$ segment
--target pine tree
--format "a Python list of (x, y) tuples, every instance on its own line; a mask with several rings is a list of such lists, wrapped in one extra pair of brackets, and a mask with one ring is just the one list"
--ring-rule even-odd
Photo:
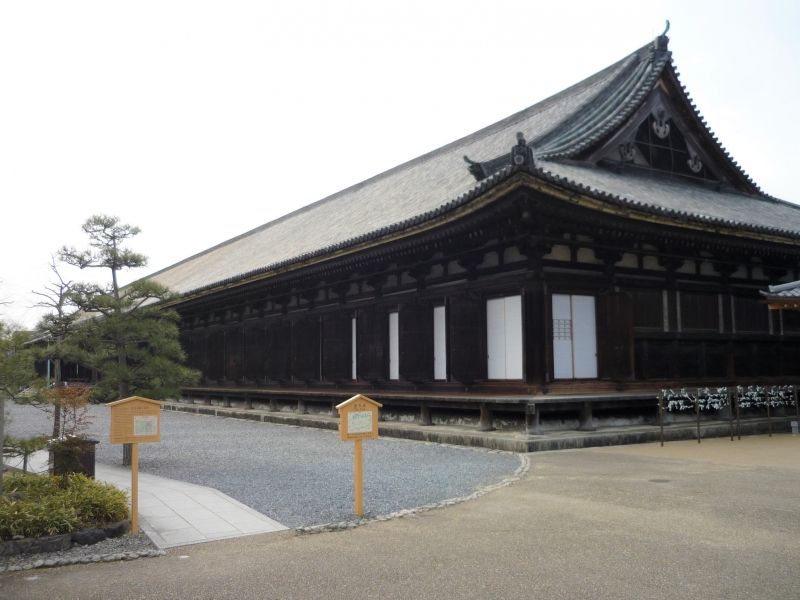
[[(80, 345), (86, 352), (88, 365), (98, 370), (100, 377), (92, 395), (96, 400), (105, 401), (136, 395), (157, 399), (178, 396), (181, 386), (193, 382), (197, 377), (195, 372), (184, 366), (185, 356), (179, 343), (178, 316), (176, 312), (160, 305), (172, 296), (166, 288), (146, 279), (121, 287), (117, 277), (122, 270), (146, 266), (146, 257), (125, 247), (126, 241), (140, 233), (139, 228), (119, 222), (119, 218), (96, 214), (86, 221), (82, 228), (89, 238), (89, 249), (81, 250), (64, 247), (59, 251), (60, 260), (80, 268), (108, 269), (110, 281), (107, 285), (84, 283), (74, 284), (70, 298), (86, 316), (76, 331)], [(122, 462), (129, 465), (129, 446)]]

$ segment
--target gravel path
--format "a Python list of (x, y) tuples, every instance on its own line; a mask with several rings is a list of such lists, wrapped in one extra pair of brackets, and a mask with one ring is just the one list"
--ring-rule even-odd
[[(162, 443), (140, 445), (140, 469), (144, 472), (215, 488), (289, 527), (299, 527), (352, 519), (353, 444), (339, 441), (337, 432), (331, 431), (165, 411), (162, 415)], [(481, 487), (495, 483), (513, 474), (520, 465), (520, 457), (508, 453), (383, 438), (364, 443), (364, 504), (367, 515), (380, 515), (467, 495)], [(7, 406), (10, 419), (5, 429), (10, 435), (24, 436), (47, 432), (50, 427), (47, 416), (35, 408), (12, 405)], [(91, 412), (96, 418), (89, 431), (102, 442), (97, 446), (97, 462), (120, 465), (121, 447), (108, 444), (108, 407), (92, 405)]]

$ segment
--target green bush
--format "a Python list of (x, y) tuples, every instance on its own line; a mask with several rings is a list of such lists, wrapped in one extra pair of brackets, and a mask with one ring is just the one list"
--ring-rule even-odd
[(68, 533), (77, 529), (101, 526), (105, 523), (119, 521), (128, 518), (128, 501), (126, 493), (108, 484), (92, 480), (83, 475), (75, 474), (57, 477), (17, 474), (4, 478), (5, 495), (0, 496), (0, 539), (9, 539), (16, 535), (31, 537)]
[(75, 509), (65, 504), (62, 498), (52, 497), (40, 502), (34, 502), (26, 500), (13, 500), (4, 496), (0, 501), (0, 539), (10, 539), (18, 534), (24, 537), (37, 537), (70, 532), (79, 528), (79, 521)]
[(75, 509), (81, 522), (86, 523), (106, 523), (120, 521), (128, 517), (128, 502), (127, 495), (122, 491), (109, 484), (96, 481), (80, 474), (71, 474), (69, 478), (69, 487), (68, 492), (70, 503)]

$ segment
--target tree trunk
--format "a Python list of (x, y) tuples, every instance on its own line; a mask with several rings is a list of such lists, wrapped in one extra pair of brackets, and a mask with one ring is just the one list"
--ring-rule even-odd
[[(124, 343), (117, 343), (118, 362), (124, 373), (127, 362), (127, 356), (125, 344)], [(123, 444), (123, 451), (122, 466), (130, 466), (132, 462), (132, 448), (131, 444)], [(129, 388), (127, 380), (123, 377), (119, 383), (118, 391), (119, 399), (127, 398), (129, 394)]]
[[(60, 404), (54, 404), (53, 430), (52, 435), (53, 439), (59, 439), (61, 432), (61, 417), (62, 409)], [(61, 359), (57, 357), (54, 361), (54, 365), (53, 388), (57, 388), (61, 385), (62, 369)]]

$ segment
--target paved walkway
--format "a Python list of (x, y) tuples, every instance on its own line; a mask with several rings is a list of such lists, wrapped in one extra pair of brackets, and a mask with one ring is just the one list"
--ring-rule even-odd
[[(184, 545), (256, 534), (286, 530), (286, 527), (213, 488), (173, 480), (139, 472), (139, 505), (140, 527), (157, 546), (162, 549)], [(119, 488), (130, 491), (131, 478), (130, 469), (98, 463), (96, 467), (96, 478), (114, 485)]]
[[(178, 481), (139, 472), (139, 523), (142, 530), (160, 549), (244, 536), (286, 530), (285, 526), (277, 522), (213, 488)], [(129, 469), (105, 464), (96, 464), (96, 480), (106, 482), (130, 492), (131, 474)], [(47, 472), (47, 451), (41, 451), (32, 456), (29, 462), (29, 472)], [(18, 467), (16, 460), (6, 460), (7, 464)]]

